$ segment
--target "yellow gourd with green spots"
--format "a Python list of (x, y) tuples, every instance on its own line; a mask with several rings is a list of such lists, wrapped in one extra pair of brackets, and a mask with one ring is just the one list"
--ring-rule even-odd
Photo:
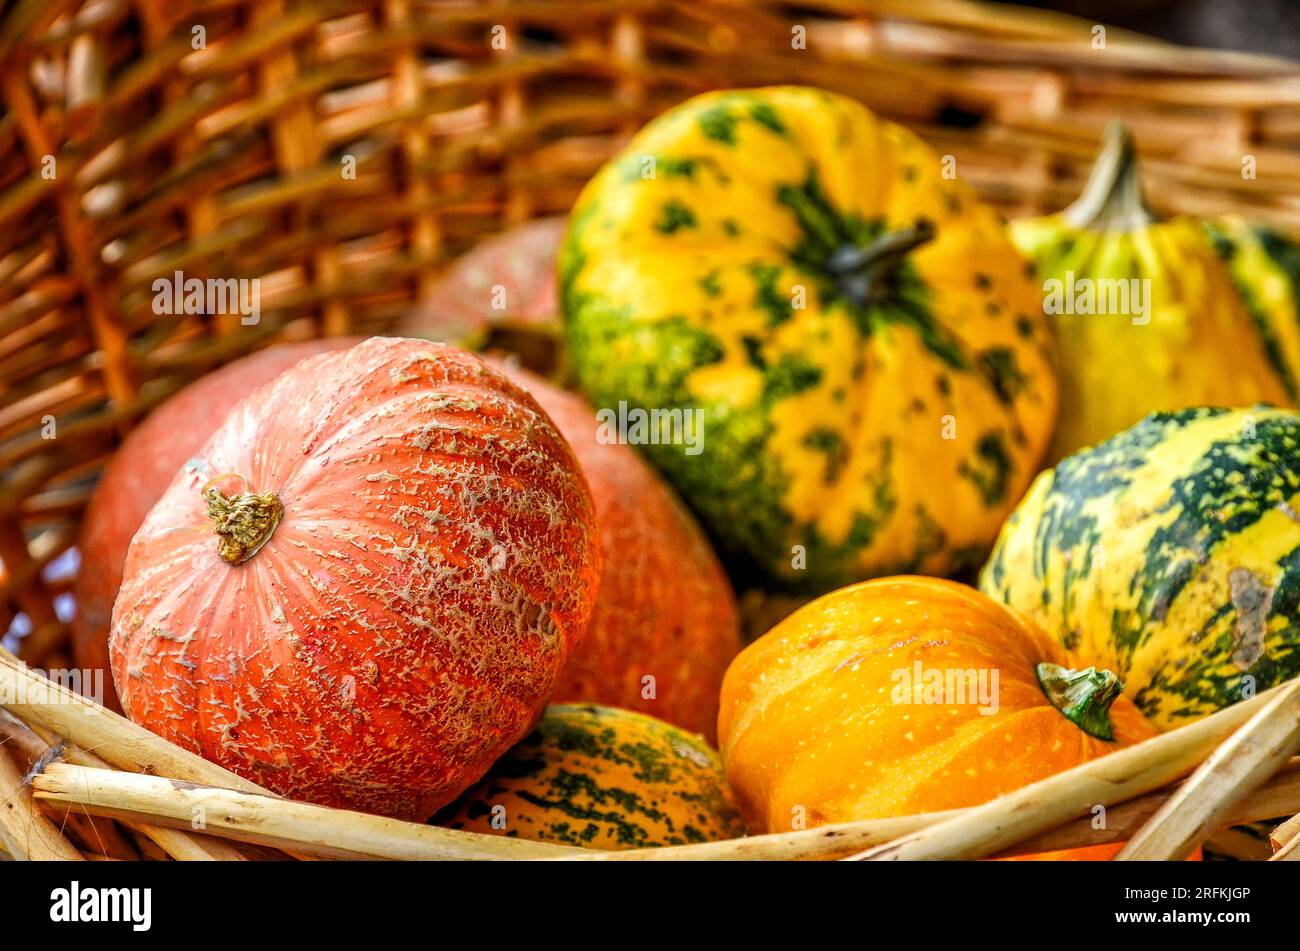
[(716, 841), (744, 835), (744, 826), (725, 786), (719, 758), (702, 737), (640, 713), (598, 705), (562, 704), (550, 706), (535, 731), (494, 765), (485, 777), (432, 821), (452, 828), (597, 849), (616, 850)]
[(1013, 222), (1008, 229), (1014, 243), (1036, 263), (1043, 285), (1046, 309), (1056, 326), (1061, 350), (1060, 417), (1051, 455), (1052, 460), (1117, 433), (1149, 413), (1201, 405), (1242, 406), (1262, 402), (1293, 405), (1300, 363), (1300, 249), (1276, 232), (1232, 217), (1208, 222), (1189, 218), (1157, 219), (1143, 201), (1134, 144), (1122, 125), (1108, 128), (1105, 144), (1083, 196), (1061, 214)]
[(1300, 674), (1300, 413), (1260, 406), (1249, 409), (1191, 409), (1155, 415), (1104, 442), (1074, 454), (1040, 476), (1006, 525), (980, 581), (981, 590), (1031, 616), (1073, 652), (1119, 675), (1129, 696), (1158, 729), (1177, 727)]
[[(1055, 411), (1054, 352), (1036, 287), (992, 211), (980, 205), (952, 167), (903, 128), (880, 120), (854, 101), (806, 87), (707, 93), (655, 119), (590, 182), (575, 206), (560, 260), (560, 291), (573, 367), (598, 409), (680, 412), (626, 433), (668, 475), (727, 552), (758, 567), (778, 585), (821, 591), (873, 575), (906, 572), (947, 573), (979, 560), (1032, 475), (1049, 438)], [(673, 436), (692, 417), (702, 421), (697, 447)]]

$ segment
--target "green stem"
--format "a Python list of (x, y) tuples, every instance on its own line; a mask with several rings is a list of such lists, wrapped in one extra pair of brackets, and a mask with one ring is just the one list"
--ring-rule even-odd
[(1045, 662), (1037, 665), (1036, 672), (1040, 686), (1046, 696), (1061, 713), (1088, 734), (1101, 740), (1114, 741), (1114, 733), (1109, 713), (1112, 704), (1122, 691), (1123, 685), (1115, 674), (1109, 670), (1090, 667), (1078, 671)]
[(274, 493), (256, 493), (246, 492), (227, 497), (214, 486), (206, 489), (207, 510), (215, 532), (220, 537), (218, 555), (230, 565), (238, 565), (252, 558), (271, 537), (284, 513), (284, 505)]
[(862, 307), (867, 307), (888, 296), (887, 278), (894, 272), (908, 253), (935, 237), (934, 224), (927, 219), (918, 219), (914, 226), (881, 234), (865, 246), (845, 245), (836, 249), (826, 261), (826, 270), (836, 283), (838, 293)]
[(1142, 229), (1158, 220), (1146, 204), (1143, 194), (1137, 152), (1133, 136), (1123, 123), (1115, 120), (1108, 125), (1103, 135), (1102, 146), (1083, 192), (1062, 214), (1067, 223), (1075, 227), (1101, 231), (1130, 231)]

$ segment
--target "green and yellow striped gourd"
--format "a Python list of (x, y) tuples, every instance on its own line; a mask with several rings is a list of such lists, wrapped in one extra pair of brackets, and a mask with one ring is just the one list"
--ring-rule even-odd
[(1129, 696), (1158, 729), (1168, 729), (1213, 712), (1300, 673), (1300, 413), (1263, 406), (1236, 410), (1198, 408), (1154, 415), (1106, 441), (1068, 457), (1040, 476), (1006, 525), (980, 580), (983, 591), (1029, 615), (1070, 649), (1119, 675)]
[(701, 737), (644, 714), (612, 707), (586, 704), (550, 705), (535, 731), (494, 765), (485, 777), (433, 820), (436, 824), (464, 830), (595, 849), (616, 850), (699, 843), (743, 836), (744, 826), (726, 788), (718, 755)]

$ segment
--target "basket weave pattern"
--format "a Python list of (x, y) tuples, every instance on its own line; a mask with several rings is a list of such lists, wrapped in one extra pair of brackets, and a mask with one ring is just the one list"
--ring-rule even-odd
[[(1013, 215), (1059, 208), (1076, 194), (1104, 123), (1125, 118), (1143, 148), (1149, 193), (1157, 209), (1206, 214), (1232, 209), (1300, 231), (1300, 66), (1258, 57), (1180, 49), (1111, 30), (1098, 50), (1095, 24), (1065, 17), (959, 2), (590, 0), (483, 2), (225, 0), (197, 3), (156, 0), (18, 0), (0, 25), (0, 630), (22, 630), (18, 654), (33, 665), (64, 667), (70, 569), (58, 559), (72, 547), (94, 476), (132, 422), (196, 375), (269, 342), (330, 334), (383, 332), (425, 293), (444, 261), (485, 235), (532, 216), (565, 212), (583, 183), (646, 119), (706, 88), (798, 82), (843, 92), (922, 133), (984, 196)], [(152, 307), (154, 280), (184, 276), (261, 279), (261, 320), (245, 327), (238, 314), (159, 316)], [(1258, 178), (1242, 176), (1246, 155), (1255, 157)]]

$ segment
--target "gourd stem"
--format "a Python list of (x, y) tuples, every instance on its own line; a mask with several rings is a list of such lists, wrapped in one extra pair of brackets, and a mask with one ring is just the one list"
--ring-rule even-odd
[(284, 513), (284, 505), (274, 493), (260, 493), (245, 492), (227, 496), (213, 485), (203, 493), (207, 503), (207, 511), (219, 540), (218, 554), (229, 565), (238, 565), (253, 557), (271, 537)]
[(1132, 231), (1148, 226), (1158, 219), (1147, 206), (1143, 195), (1136, 146), (1132, 135), (1124, 124), (1117, 120), (1110, 123), (1103, 134), (1102, 147), (1083, 192), (1062, 214), (1067, 223), (1075, 227), (1093, 230)]
[(935, 237), (934, 223), (921, 217), (913, 226), (881, 234), (865, 246), (845, 245), (838, 248), (827, 258), (825, 266), (827, 272), (835, 281), (839, 293), (861, 306), (868, 306), (887, 296), (887, 290), (882, 290), (882, 280), (897, 268), (906, 254)]
[(1123, 685), (1117, 676), (1109, 670), (1092, 667), (1077, 671), (1054, 664), (1045, 662), (1037, 665), (1036, 672), (1040, 687), (1051, 702), (1062, 714), (1091, 736), (1108, 741), (1114, 741), (1113, 726), (1110, 719), (1110, 707), (1123, 690)]

